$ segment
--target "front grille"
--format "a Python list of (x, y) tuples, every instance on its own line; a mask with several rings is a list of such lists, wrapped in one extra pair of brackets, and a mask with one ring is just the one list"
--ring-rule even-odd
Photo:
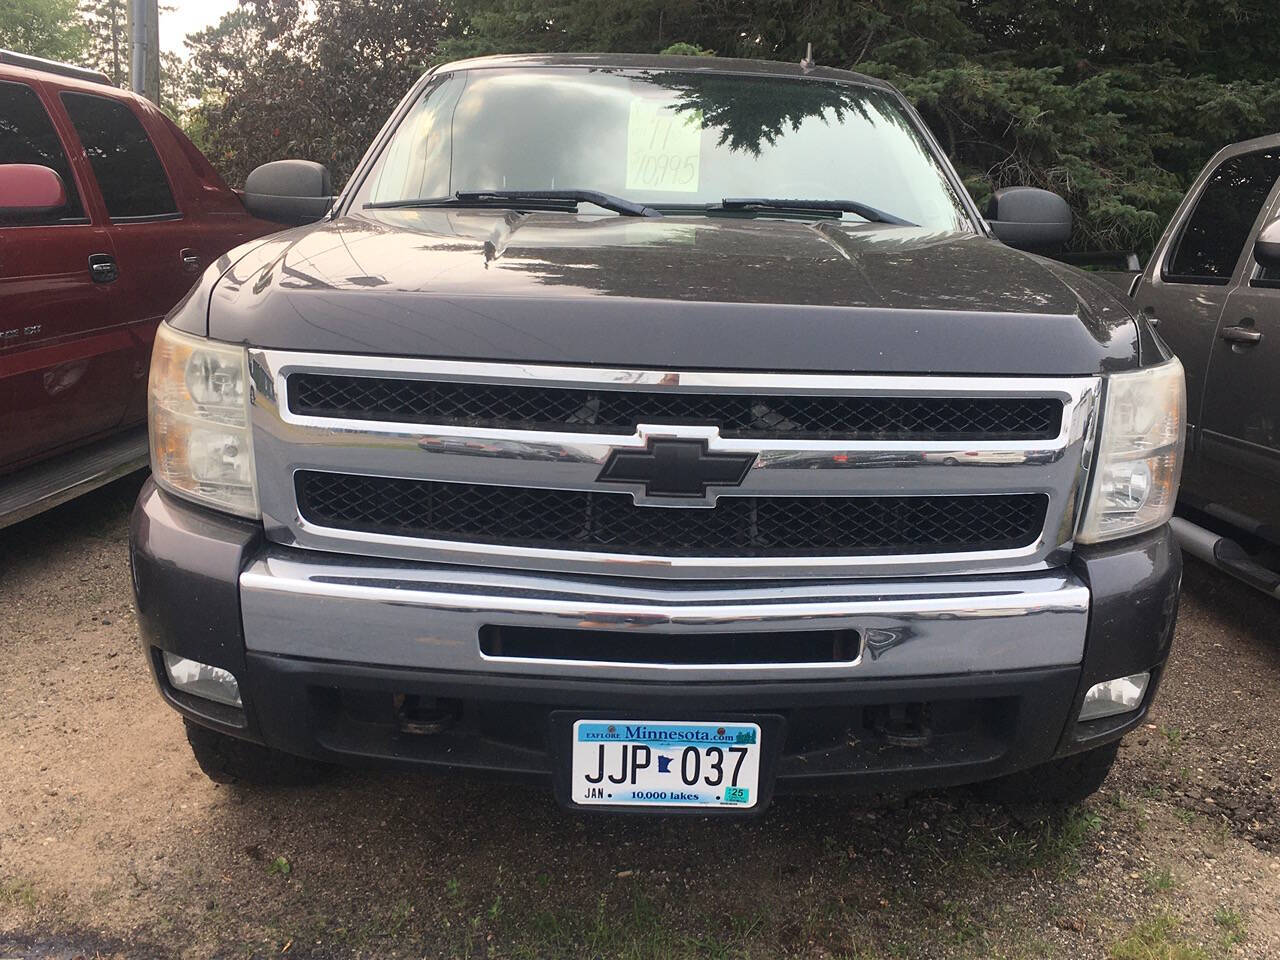
[(629, 494), (509, 487), (300, 471), (294, 476), (300, 515), (310, 523), (337, 529), (489, 544), (675, 556), (851, 556), (863, 554), (905, 554), (1008, 549), (1028, 546), (1036, 540), (1043, 527), (1049, 498), (1040, 494), (1016, 494), (898, 497), (721, 497), (714, 508), (636, 506)]
[(638, 423), (716, 424), (725, 437), (755, 438), (900, 439), (929, 440), (1031, 440), (1056, 438), (1060, 429), (1063, 407), (1061, 400), (1043, 397), (833, 396), (659, 392), (519, 386), (309, 373), (297, 373), (289, 377), (289, 409), (297, 414), (329, 418), (522, 429), (594, 432), (632, 432)]

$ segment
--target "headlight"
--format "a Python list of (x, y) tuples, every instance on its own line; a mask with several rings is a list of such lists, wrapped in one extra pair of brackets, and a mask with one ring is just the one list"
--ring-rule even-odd
[(249, 386), (246, 349), (180, 333), (164, 322), (158, 328), (151, 360), (149, 388), (149, 428), (152, 472), (159, 486), (175, 494), (241, 516), (257, 518), (259, 511), (249, 417)]
[(1159, 365), (1134, 372), (1109, 375), (1106, 383), (1098, 449), (1092, 472), (1091, 490), (1077, 536), (1078, 542), (1095, 543), (1152, 529), (1168, 521), (1175, 505), (1182, 462), (1185, 415), (1185, 383), (1182, 365), (1176, 358)]

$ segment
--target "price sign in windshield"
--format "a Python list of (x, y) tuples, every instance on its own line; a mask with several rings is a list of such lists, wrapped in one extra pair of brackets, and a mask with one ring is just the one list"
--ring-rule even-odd
[(698, 188), (703, 116), (701, 110), (677, 110), (661, 102), (638, 99), (631, 102), (629, 122), (626, 188), (632, 190), (695, 192)]

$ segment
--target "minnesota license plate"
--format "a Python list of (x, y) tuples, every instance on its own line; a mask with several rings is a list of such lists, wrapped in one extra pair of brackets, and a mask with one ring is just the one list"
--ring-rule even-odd
[(761, 749), (759, 724), (732, 722), (674, 722), (627, 720), (578, 720), (573, 725), (571, 800), (580, 805), (603, 805), (750, 808), (758, 801)]

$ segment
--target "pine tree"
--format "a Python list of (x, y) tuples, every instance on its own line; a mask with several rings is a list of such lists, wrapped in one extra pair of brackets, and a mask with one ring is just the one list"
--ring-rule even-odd
[[(254, 0), (192, 39), (192, 70), (203, 101), (186, 119), (230, 179), (238, 182), (255, 164), (287, 155), (326, 161), (342, 183), (403, 91), (428, 63), (491, 52), (560, 51), (660, 52), (676, 43), (726, 56), (798, 61), (811, 43), (817, 62), (890, 79), (917, 105), (981, 204), (997, 188), (1018, 183), (1046, 187), (1065, 194), (1076, 212), (1075, 248), (1149, 251), (1194, 175), (1213, 152), (1225, 143), (1280, 130), (1280, 2), (1269, 0), (778, 0)], [(100, 12), (125, 0), (84, 0)]]
[(1280, 130), (1280, 4), (1272, 0), (1008, 0), (741, 0), (458, 0), (460, 29), (443, 45), (446, 58), (497, 52), (597, 50), (656, 52), (677, 41), (731, 56), (798, 61), (811, 42), (818, 62), (890, 79), (918, 106), (980, 202), (1001, 186), (1024, 184), (1050, 188), (1068, 196), (1077, 217), (1075, 248), (1150, 250), (1191, 180), (1211, 154), (1226, 143)]
[(87, 28), (89, 39), (84, 63), (102, 71), (118, 86), (127, 86), (129, 79), (129, 50), (127, 20), (127, 0), (80, 0), (80, 11)]

